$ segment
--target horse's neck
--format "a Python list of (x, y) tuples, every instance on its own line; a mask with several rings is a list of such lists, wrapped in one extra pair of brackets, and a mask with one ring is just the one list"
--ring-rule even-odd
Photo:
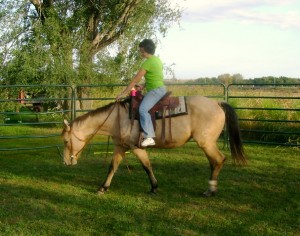
[(103, 128), (102, 126), (100, 130), (99, 128), (99, 134), (107, 135), (119, 138), (121, 138), (121, 136), (127, 135), (127, 133), (130, 129), (130, 122), (129, 115), (127, 109), (118, 104), (111, 113), (107, 112), (104, 116), (108, 119), (104, 120), (101, 118), (98, 124), (100, 127), (103, 123)]
[(112, 136), (118, 136), (123, 135), (121, 136), (127, 135), (130, 129), (130, 122), (128, 112), (122, 107), (116, 107), (111, 110), (103, 111), (99, 113), (92, 116), (88, 116), (83, 120), (79, 121), (74, 124), (74, 130), (78, 136), (82, 139), (86, 139), (93, 135), (97, 133), (101, 135)]
[(84, 120), (80, 120), (74, 123), (73, 126), (73, 131), (80, 139), (84, 140), (97, 133), (105, 135), (112, 135), (111, 132), (111, 126), (112, 128), (114, 121), (115, 123), (115, 112), (111, 112), (111, 114), (108, 114), (110, 113), (106, 111), (100, 113), (93, 116), (87, 116)]
[(92, 133), (94, 133), (96, 132), (100, 134), (112, 136), (113, 134), (113, 129), (115, 125), (117, 116), (117, 112), (114, 110), (116, 110), (115, 108), (112, 112), (108, 111), (102, 112), (93, 117), (89, 117), (87, 121), (88, 125), (93, 129)]

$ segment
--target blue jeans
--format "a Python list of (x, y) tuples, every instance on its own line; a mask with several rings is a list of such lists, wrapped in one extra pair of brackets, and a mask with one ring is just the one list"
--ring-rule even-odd
[(155, 133), (152, 122), (150, 113), (149, 112), (150, 109), (165, 95), (167, 91), (165, 86), (158, 88), (150, 91), (145, 95), (140, 105), (139, 111), (141, 127), (142, 127), (144, 134), (144, 138), (151, 138), (155, 137)]

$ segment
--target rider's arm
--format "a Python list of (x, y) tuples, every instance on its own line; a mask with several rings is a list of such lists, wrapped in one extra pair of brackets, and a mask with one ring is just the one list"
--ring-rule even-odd
[(146, 73), (146, 70), (144, 69), (140, 69), (129, 84), (116, 98), (116, 100), (118, 100), (123, 97), (124, 97), (124, 95), (128, 94), (135, 85), (137, 83), (141, 80)]

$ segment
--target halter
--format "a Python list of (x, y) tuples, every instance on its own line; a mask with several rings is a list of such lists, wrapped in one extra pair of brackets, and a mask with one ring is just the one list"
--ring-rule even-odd
[(110, 111), (108, 115), (102, 123), (102, 124), (97, 127), (93, 132), (86, 140), (79, 138), (76, 134), (71, 131), (71, 135), (72, 135), (78, 140), (82, 142), (85, 142), (84, 146), (74, 155), (73, 153), (72, 140), (71, 143), (71, 150), (70, 152), (72, 153), (70, 157), (71, 161), (77, 157), (78, 153), (80, 153), (85, 147), (89, 142), (95, 135), (103, 126), (110, 116), (116, 105), (118, 105), (118, 111), (119, 127), (119, 132), (121, 132), (120, 129), (120, 118), (119, 120), (120, 106), (119, 101), (116, 101), (113, 106), (113, 107)]

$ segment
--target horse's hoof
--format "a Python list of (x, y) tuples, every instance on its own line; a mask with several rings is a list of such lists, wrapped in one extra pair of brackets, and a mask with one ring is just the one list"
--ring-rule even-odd
[(102, 187), (97, 191), (98, 196), (99, 195), (104, 195), (106, 191), (107, 193), (108, 189), (106, 189)]
[(103, 191), (97, 191), (97, 195), (99, 195), (100, 196), (105, 194), (105, 192)]
[(208, 189), (208, 190), (203, 193), (203, 197), (212, 197), (217, 195), (217, 191), (212, 191)]
[(151, 189), (150, 194), (150, 195), (155, 196), (157, 195), (157, 189)]

